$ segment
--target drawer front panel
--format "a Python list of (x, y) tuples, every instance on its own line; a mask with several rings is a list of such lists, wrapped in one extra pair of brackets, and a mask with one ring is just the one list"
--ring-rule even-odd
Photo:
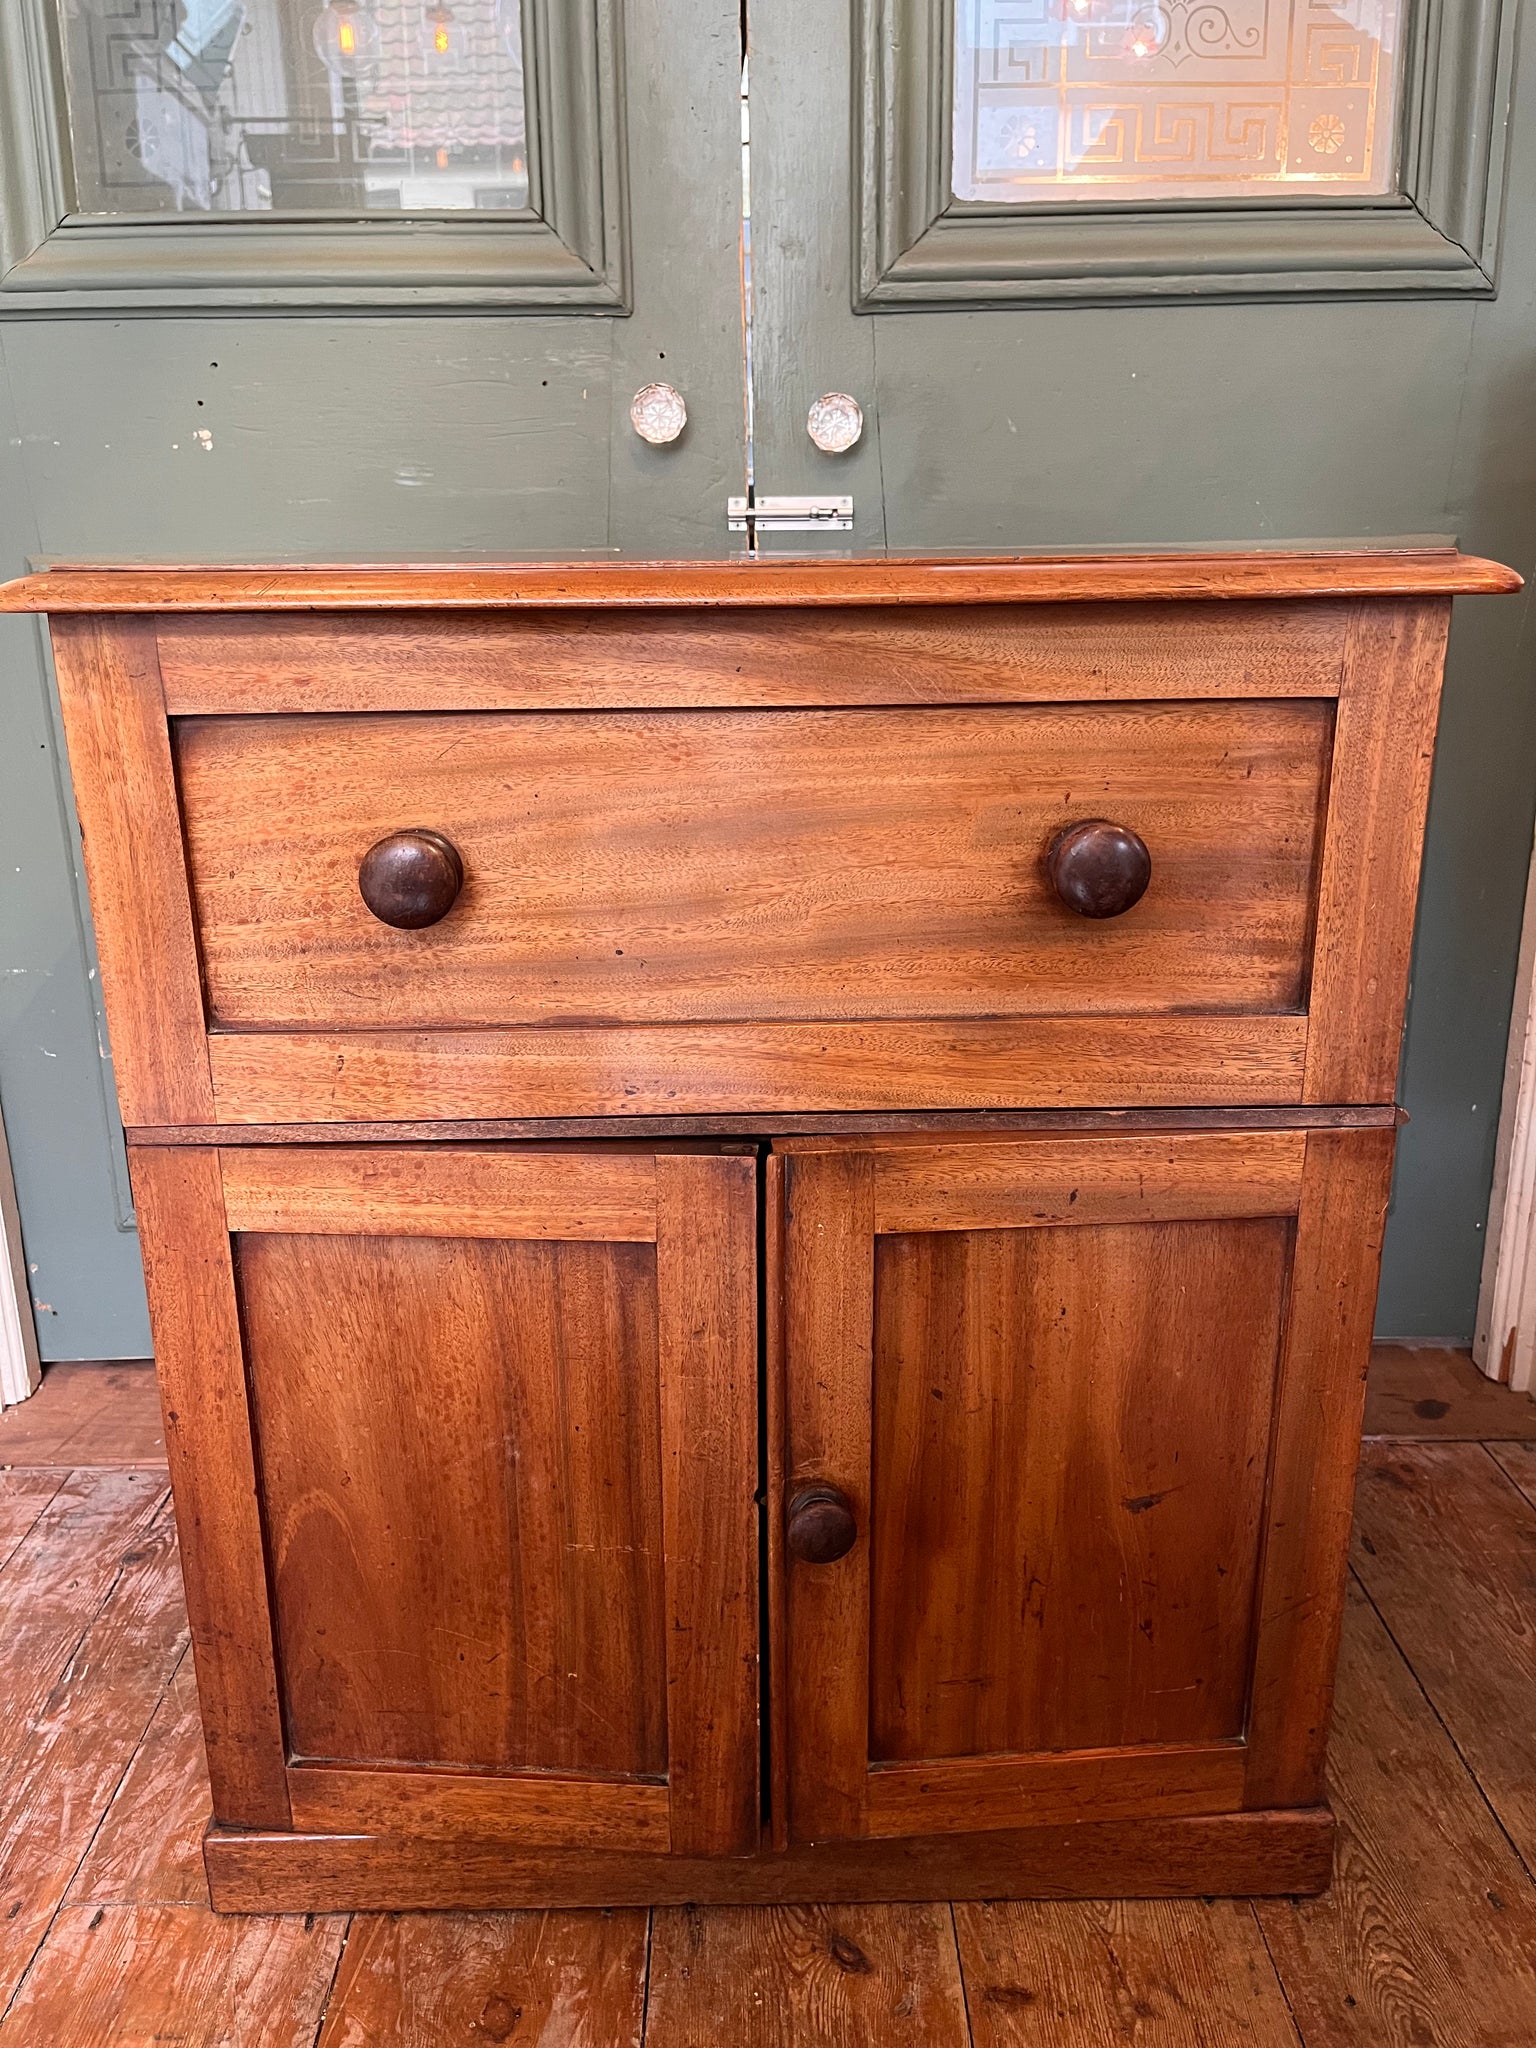
[[(1304, 1009), (1334, 711), (1328, 700), (1254, 700), (910, 709), (192, 718), (176, 722), (175, 747), (210, 1022), (227, 1029), (649, 1024), (1143, 1015), (1294, 1015)], [(463, 856), (465, 885), (450, 913), (426, 930), (396, 931), (370, 914), (357, 888), (362, 855), (384, 835), (423, 826), (448, 836)], [(1077, 915), (1054, 895), (1043, 856), (1064, 825), (1103, 816), (1138, 832), (1152, 851), (1152, 886), (1130, 912), (1100, 921)]]

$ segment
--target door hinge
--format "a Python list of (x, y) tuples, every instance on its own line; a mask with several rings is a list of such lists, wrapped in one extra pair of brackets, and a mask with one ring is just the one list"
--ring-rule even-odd
[(840, 531), (852, 530), (854, 523), (854, 506), (852, 496), (770, 496), (756, 498), (749, 503), (747, 497), (729, 497), (728, 502), (728, 531), (739, 532), (770, 530), (775, 532)]

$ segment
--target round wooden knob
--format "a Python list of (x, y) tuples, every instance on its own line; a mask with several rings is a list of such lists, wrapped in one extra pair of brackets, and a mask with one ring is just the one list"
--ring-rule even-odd
[(802, 1562), (819, 1565), (834, 1562), (845, 1556), (857, 1541), (858, 1529), (852, 1506), (840, 1489), (830, 1485), (815, 1485), (798, 1490), (790, 1500), (787, 1512), (787, 1543), (792, 1556)]
[(1094, 819), (1070, 825), (1055, 838), (1046, 856), (1047, 871), (1058, 896), (1071, 910), (1090, 918), (1106, 918), (1121, 915), (1136, 904), (1149, 886), (1152, 869), (1151, 856), (1145, 843), (1135, 831), (1109, 821)]
[(431, 829), (415, 829), (393, 833), (369, 848), (359, 870), (359, 889), (367, 908), (382, 922), (398, 929), (419, 929), (440, 921), (451, 909), (463, 886), (464, 870), (460, 853), (446, 837)]

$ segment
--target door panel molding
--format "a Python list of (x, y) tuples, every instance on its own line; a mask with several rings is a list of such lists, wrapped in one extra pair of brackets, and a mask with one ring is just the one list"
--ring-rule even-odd
[(1494, 292), (1515, 0), (1425, 0), (1410, 13), (1401, 141), (1401, 193), (1380, 200), (1299, 204), (1264, 200), (1012, 207), (958, 202), (951, 197), (952, 0), (860, 0), (855, 45), (855, 311), (971, 308), (1020, 304), (1346, 296), (1491, 296)]
[(529, 128), (529, 207), (519, 212), (484, 217), (417, 214), (355, 222), (336, 216), (87, 217), (77, 213), (57, 0), (12, 0), (0, 13), (0, 316), (180, 311), (552, 311), (621, 314), (630, 310), (619, 0), (522, 0)]

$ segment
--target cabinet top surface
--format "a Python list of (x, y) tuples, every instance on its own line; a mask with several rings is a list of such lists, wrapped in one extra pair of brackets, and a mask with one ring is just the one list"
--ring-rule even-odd
[(954, 558), (797, 559), (777, 556), (679, 564), (600, 560), (561, 564), (427, 566), (141, 567), (57, 566), (0, 586), (0, 613), (233, 612), (883, 605), (1495, 594), (1520, 590), (1523, 579), (1510, 568), (1445, 547), (1382, 544), (1371, 548), (1241, 552)]

